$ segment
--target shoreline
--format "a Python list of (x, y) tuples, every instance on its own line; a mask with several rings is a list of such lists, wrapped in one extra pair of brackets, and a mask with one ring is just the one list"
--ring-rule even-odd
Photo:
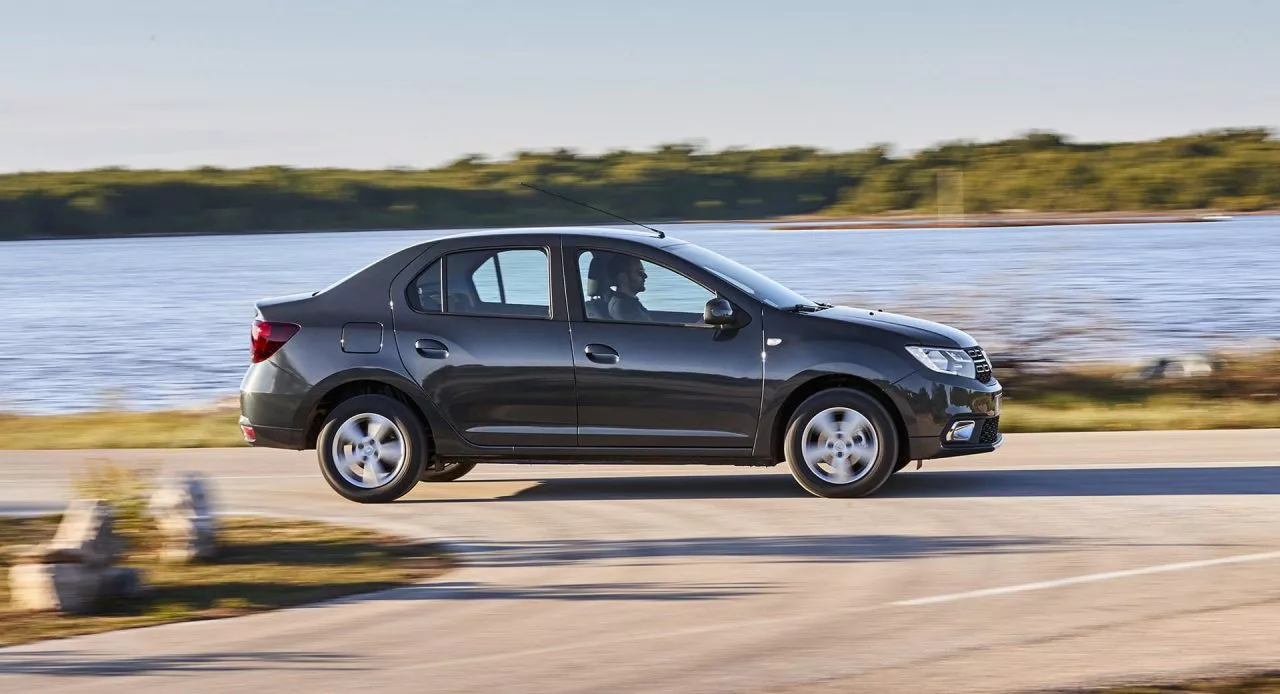
[[(766, 225), (769, 230), (797, 231), (810, 230), (915, 229), (939, 228), (948, 229), (1053, 226), (1083, 226), (1105, 224), (1193, 223), (1231, 220), (1239, 217), (1280, 216), (1280, 209), (1235, 212), (1206, 210), (1098, 212), (1082, 213), (1015, 211), (991, 213), (983, 215), (954, 215), (943, 221), (938, 215), (913, 212), (860, 215), (801, 215), (763, 218), (668, 220), (646, 220), (645, 224), (661, 227), (738, 224)], [(605, 226), (631, 226), (618, 223), (601, 223), (595, 224), (546, 224), (526, 226), (517, 224), (469, 227), (386, 227), (279, 229), (237, 232), (172, 232), (82, 236), (33, 236), (18, 238), (0, 238), (0, 244), (38, 241), (82, 241), (141, 238), (222, 237), (304, 234), (341, 234), (371, 232), (445, 232), (455, 233), (502, 228), (539, 228)]]
[(884, 221), (784, 224), (769, 226), (770, 230), (785, 231), (861, 230), (908, 229), (946, 229), (950, 230), (1061, 226), (1087, 226), (1104, 225), (1194, 223), (1229, 221), (1231, 217), (1221, 218), (1190, 217), (1168, 218), (1112, 218), (1092, 220), (1066, 219), (1056, 220), (1052, 219), (970, 220), (949, 220), (888, 222)]
[(947, 216), (918, 214), (817, 217), (809, 216), (771, 220), (769, 229), (789, 231), (800, 230), (912, 229), (940, 228), (945, 229), (994, 228), (1053, 226), (1085, 226), (1098, 225), (1196, 223), (1230, 221), (1238, 217), (1278, 215), (1280, 211), (1229, 213), (1213, 210), (1191, 210), (1175, 212), (1157, 212), (1135, 211), (1094, 213), (1038, 212), (1014, 211), (982, 215), (960, 214)]

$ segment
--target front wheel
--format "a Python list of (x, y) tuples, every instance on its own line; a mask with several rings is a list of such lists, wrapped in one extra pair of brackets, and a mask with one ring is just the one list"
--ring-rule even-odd
[(342, 402), (329, 413), (319, 435), (316, 448), (322, 473), (329, 484), (338, 494), (350, 500), (365, 503), (389, 502), (399, 498), (412, 489), (421, 475), (428, 444), (427, 433), (419, 417), (404, 402), (382, 395), (359, 395)]
[(840, 388), (820, 392), (805, 400), (792, 415), (786, 434), (785, 454), (793, 476), (802, 487), (816, 496), (834, 498), (859, 497), (870, 495), (880, 488), (894, 472), (899, 458), (900, 442), (891, 415), (875, 398), (859, 390)]

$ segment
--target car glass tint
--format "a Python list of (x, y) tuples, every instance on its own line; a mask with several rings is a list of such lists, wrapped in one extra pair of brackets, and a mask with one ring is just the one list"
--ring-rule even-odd
[(410, 284), (407, 294), (406, 299), (411, 309), (421, 312), (438, 313), (442, 310), (441, 275), (441, 263), (438, 259), (421, 272)]
[(539, 249), (508, 249), (499, 251), (489, 250), (453, 253), (446, 257), (445, 277), (449, 288), (446, 312), (455, 314), (550, 318), (549, 261), (546, 251)]
[(497, 265), (493, 258), (489, 258), (471, 276), (475, 286), (477, 297), (482, 303), (503, 303), (498, 281)]
[(791, 289), (759, 273), (717, 253), (691, 243), (684, 243), (668, 247), (669, 252), (696, 264), (727, 281), (768, 305), (775, 307), (787, 307), (801, 304), (812, 305), (816, 303)]

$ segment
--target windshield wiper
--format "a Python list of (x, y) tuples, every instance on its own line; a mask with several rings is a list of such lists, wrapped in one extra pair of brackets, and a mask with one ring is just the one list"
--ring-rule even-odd
[(819, 311), (831, 307), (820, 304), (816, 305), (810, 304), (797, 304), (781, 309), (785, 311), (797, 313), (810, 313)]

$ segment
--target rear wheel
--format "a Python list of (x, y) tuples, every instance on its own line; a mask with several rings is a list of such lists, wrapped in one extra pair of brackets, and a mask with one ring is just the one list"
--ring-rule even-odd
[(427, 447), (427, 433), (419, 417), (403, 402), (384, 395), (369, 394), (357, 396), (342, 402), (329, 413), (320, 432), (316, 448), (321, 470), (328, 484), (344, 498), (363, 503), (389, 502), (399, 498), (413, 488), (422, 473)]
[(424, 468), (418, 480), (422, 482), (447, 482), (454, 481), (462, 477), (471, 471), (475, 467), (476, 463), (446, 463), (435, 467), (424, 467)]
[(844, 387), (820, 392), (805, 400), (794, 412), (788, 426), (785, 444), (786, 457), (794, 478), (809, 492), (822, 497), (860, 497), (870, 495), (880, 488), (894, 472), (899, 459), (900, 442), (891, 415), (875, 398), (861, 391)]

